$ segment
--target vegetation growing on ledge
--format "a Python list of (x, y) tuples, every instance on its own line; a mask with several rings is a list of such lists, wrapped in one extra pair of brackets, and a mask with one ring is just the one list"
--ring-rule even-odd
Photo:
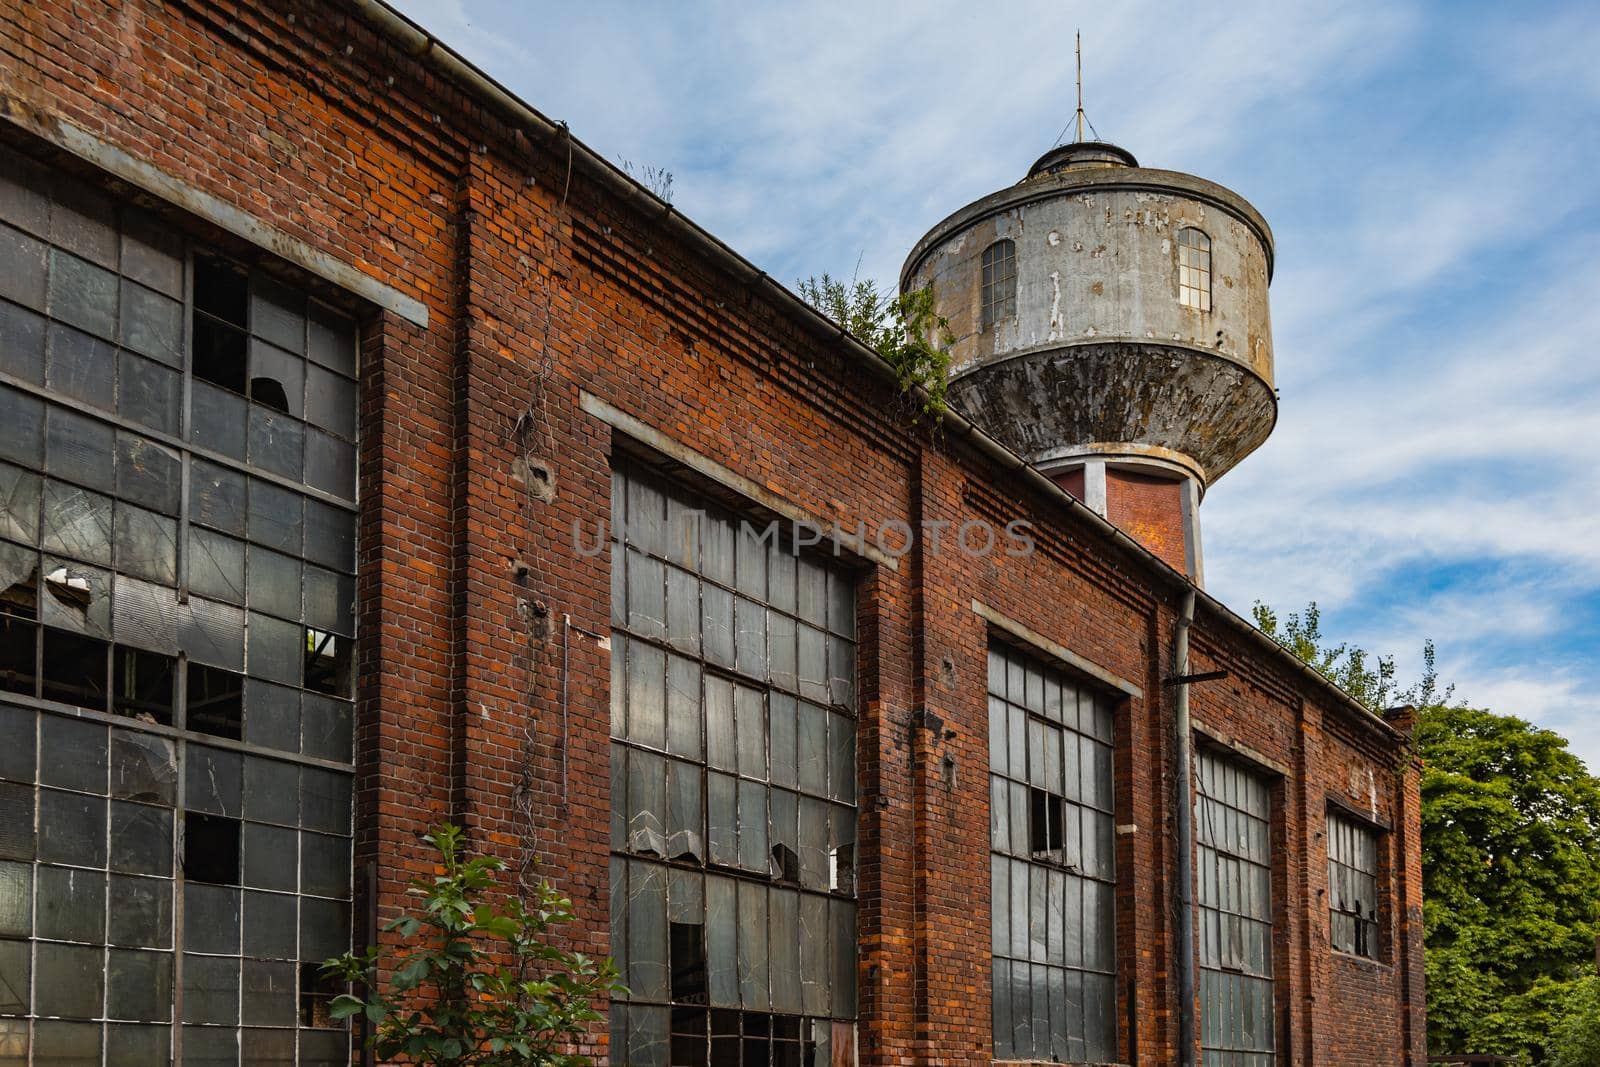
[(799, 281), (797, 288), (800, 296), (865, 345), (875, 350), (896, 372), (899, 389), (908, 396), (923, 394), (919, 413), (937, 418), (945, 411), (951, 346), (955, 343), (947, 319), (936, 314), (932, 286), (888, 297), (870, 280), (853, 279), (847, 283), (826, 273)]

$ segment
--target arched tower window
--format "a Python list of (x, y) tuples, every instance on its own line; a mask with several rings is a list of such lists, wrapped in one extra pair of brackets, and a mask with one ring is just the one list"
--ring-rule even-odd
[(1016, 316), (1016, 280), (1015, 247), (1013, 240), (1003, 239), (993, 243), (984, 250), (982, 260), (982, 285), (981, 330), (987, 330), (998, 322)]
[(1206, 312), (1211, 311), (1211, 240), (1204, 232), (1196, 228), (1188, 227), (1177, 232), (1179, 298), (1182, 305)]

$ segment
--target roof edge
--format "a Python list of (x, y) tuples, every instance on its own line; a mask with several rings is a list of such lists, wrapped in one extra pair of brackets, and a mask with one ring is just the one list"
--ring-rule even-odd
[[(405, 53), (429, 65), (470, 93), (498, 110), (511, 125), (571, 145), (575, 164), (582, 163), (618, 194), (647, 208), (665, 225), (753, 286), (765, 286), (782, 306), (819, 333), (831, 335), (883, 379), (898, 386), (898, 374), (882, 356), (608, 160), (572, 135), (567, 123), (550, 120), (419, 25), (381, 0), (343, 0)], [(1191, 580), (1088, 507), (959, 413), (946, 407), (941, 416), (944, 428), (1022, 479), (1033, 490), (1058, 503), (1101, 536), (1146, 565), (1155, 577), (1181, 593), (1193, 588), (1199, 603), (1217, 618), (1329, 697), (1357, 720), (1398, 741), (1404, 735), (1229, 608), (1194, 585)], [(925, 400), (926, 391), (916, 386), (914, 394)]]

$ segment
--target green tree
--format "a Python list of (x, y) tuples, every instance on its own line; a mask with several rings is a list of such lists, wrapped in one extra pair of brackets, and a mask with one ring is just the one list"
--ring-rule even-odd
[(886, 296), (873, 281), (857, 279), (846, 282), (826, 274), (798, 282), (799, 295), (859, 341), (878, 352), (896, 372), (900, 391), (910, 394), (920, 389), (924, 395), (920, 411), (931, 416), (941, 414), (947, 406), (946, 395), (951, 346), (955, 343), (947, 319), (936, 313), (931, 286), (894, 296)]
[(489, 902), (505, 864), (492, 857), (466, 858), (461, 828), (445, 824), (424, 838), (439, 852), (439, 872), (431, 879), (415, 879), (408, 892), (422, 901), (422, 909), (389, 922), (384, 929), (398, 933), (406, 946), (392, 957), (373, 949), (364, 954), (349, 953), (325, 962), (324, 974), (363, 987), (386, 965), (393, 968), (386, 983), (336, 997), (331, 1008), (336, 1019), (364, 1016), (374, 1027), (370, 1043), (383, 1061), (403, 1056), (411, 1063), (455, 1067), (578, 1067), (588, 1060), (570, 1051), (603, 1015), (595, 1008), (596, 999), (621, 991), (614, 966), (550, 944), (551, 929), (574, 918), (570, 901), (543, 879), (534, 884), (529, 903), (510, 895), (501, 907)]
[(1551, 1037), (1550, 1067), (1593, 1067), (1600, 1062), (1600, 978), (1591, 976), (1575, 983), (1561, 1020)]
[(1429, 1047), (1431, 1052), (1517, 1055), (1529, 1064), (1600, 1063), (1600, 1057), (1560, 1060), (1567, 1047), (1582, 1049), (1600, 1012), (1595, 1009), (1594, 944), (1600, 929), (1600, 784), (1560, 736), (1521, 719), (1452, 703), (1453, 688), (1439, 689), (1431, 642), (1425, 645), (1423, 677), (1407, 688), (1398, 686), (1393, 658), (1326, 641), (1315, 604), (1283, 621), (1259, 602), (1253, 614), (1265, 633), (1376, 712), (1391, 704), (1411, 704), (1418, 709), (1415, 743), (1423, 760), (1421, 817)]

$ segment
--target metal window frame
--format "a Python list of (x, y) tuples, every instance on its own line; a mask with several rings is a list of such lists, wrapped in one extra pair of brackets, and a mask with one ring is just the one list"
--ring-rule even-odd
[(1180, 229), (1175, 237), (1178, 250), (1178, 283), (1180, 304), (1202, 312), (1210, 312), (1212, 308), (1212, 240), (1206, 232), (1198, 227), (1187, 226)]
[(1007, 236), (993, 242), (984, 249), (981, 262), (982, 282), (980, 313), (980, 332), (986, 331), (1001, 322), (1016, 316), (1017, 298), (1017, 279), (1015, 241)]
[[(702, 804), (709, 821), (709, 776), (714, 773), (760, 786), (767, 792), (763, 806), (769, 836), (772, 828), (771, 794), (779, 789), (826, 803), (829, 814), (840, 807), (853, 813), (854, 837), (859, 848), (860, 781), (858, 752), (852, 771), (856, 777), (853, 802), (839, 799), (831, 781), (820, 793), (802, 786), (797, 779), (792, 786), (776, 786), (772, 780), (770, 703), (773, 693), (782, 693), (796, 701), (820, 707), (828, 714), (843, 714), (853, 724), (859, 724), (859, 612), (855, 617), (848, 637), (833, 628), (829, 617), (821, 628), (825, 642), (824, 668), (831, 676), (833, 638), (849, 643), (854, 671), (848, 705), (816, 700), (800, 693), (798, 675), (794, 687), (780, 686), (768, 675), (763, 677), (708, 658), (702, 606), (699, 627), (702, 638), (696, 651), (674, 645), (667, 637), (644, 633), (629, 625), (625, 604), (612, 604), (612, 633), (628, 643), (627, 655), (635, 644), (694, 663), (701, 677), (699, 758), (689, 758), (611, 732), (608, 743), (613, 750), (644, 753), (662, 759), (668, 767), (681, 763), (696, 768), (700, 777)], [(627, 508), (627, 485), (633, 481), (646, 481), (665, 495), (676, 493), (698, 501), (697, 510), (735, 523), (733, 577), (726, 581), (705, 572), (705, 524), (696, 522), (697, 538), (693, 568), (636, 542), (628, 532), (634, 526), (623, 517), (614, 515), (607, 541), (613, 567), (624, 566), (630, 553), (671, 569), (692, 574), (701, 587), (710, 586), (728, 595), (730, 605), (738, 598), (759, 604), (764, 622), (768, 611), (783, 615), (796, 625), (815, 626), (800, 616), (798, 601), (792, 610), (776, 607), (771, 598), (770, 567), (764, 564), (767, 574), (762, 594), (758, 597), (737, 587), (738, 522), (764, 525), (698, 486), (663, 472), (632, 450), (618, 450), (612, 457), (613, 504), (619, 501)], [(705, 679), (718, 679), (761, 692), (764, 728), (762, 741), (767, 774), (764, 778), (746, 774), (741, 768), (724, 769), (710, 765), (709, 734), (705, 720)], [(674, 871), (726, 878), (738, 885), (794, 891), (800, 900), (808, 896), (828, 901), (830, 925), (835, 903), (850, 905), (859, 919), (859, 883), (854, 879), (848, 889), (816, 890), (791, 881), (757, 875), (745, 869), (711, 862), (709, 824), (705, 824), (704, 859), (698, 862), (612, 848), (609, 854), (613, 865), (621, 861), (629, 871), (636, 865), (646, 865), (668, 875)], [(802, 1049), (821, 1047), (820, 1043), (808, 1037), (819, 1024), (829, 1027), (830, 1047), (848, 1036), (852, 1050), (858, 1013), (819, 1015), (756, 1008), (748, 1009), (708, 1003), (685, 1003), (672, 1000), (669, 986), (667, 999), (642, 998), (635, 995), (614, 1002), (612, 1012), (624, 1018), (636, 1009), (704, 1012), (707, 1028), (713, 1024), (713, 1013), (732, 1012), (739, 1016), (796, 1019), (800, 1028)], [(827, 573), (824, 610), (830, 611), (833, 580), (849, 582), (853, 602), (860, 588), (854, 569), (817, 551), (800, 552), (787, 537), (780, 535), (780, 542), (796, 554), (820, 563)], [(622, 911), (624, 930), (618, 931), (614, 901), (611, 941), (626, 943), (626, 910)], [(627, 1043), (613, 1045), (612, 1063), (626, 1063)], [(827, 970), (831, 978), (838, 964), (832, 960), (833, 930), (829, 925)], [(627, 598), (627, 581), (613, 576), (613, 593)], [(624, 662), (620, 676), (613, 670), (611, 686), (626, 685), (628, 667)], [(740, 894), (735, 894), (734, 928), (739, 929)], [(706, 1045), (709, 1066), (713, 1034), (708, 1028)], [(667, 900), (669, 935), (670, 944), (671, 901)], [(610, 804), (614, 813), (619, 799), (613, 796)], [(624, 806), (624, 820), (632, 820)], [(671, 960), (664, 961), (670, 973)], [(855, 869), (860, 867), (858, 851)]]
[[(1330, 944), (1334, 951), (1375, 961), (1382, 959), (1381, 930), (1381, 830), (1370, 823), (1331, 807), (1326, 816), (1325, 837), (1329, 862), (1328, 891)], [(1354, 878), (1371, 887), (1370, 911), (1366, 914), (1339, 897), (1335, 890), (1341, 872), (1347, 880)], [(1347, 947), (1340, 945), (1336, 927), (1341, 916), (1353, 922), (1354, 943)]]

